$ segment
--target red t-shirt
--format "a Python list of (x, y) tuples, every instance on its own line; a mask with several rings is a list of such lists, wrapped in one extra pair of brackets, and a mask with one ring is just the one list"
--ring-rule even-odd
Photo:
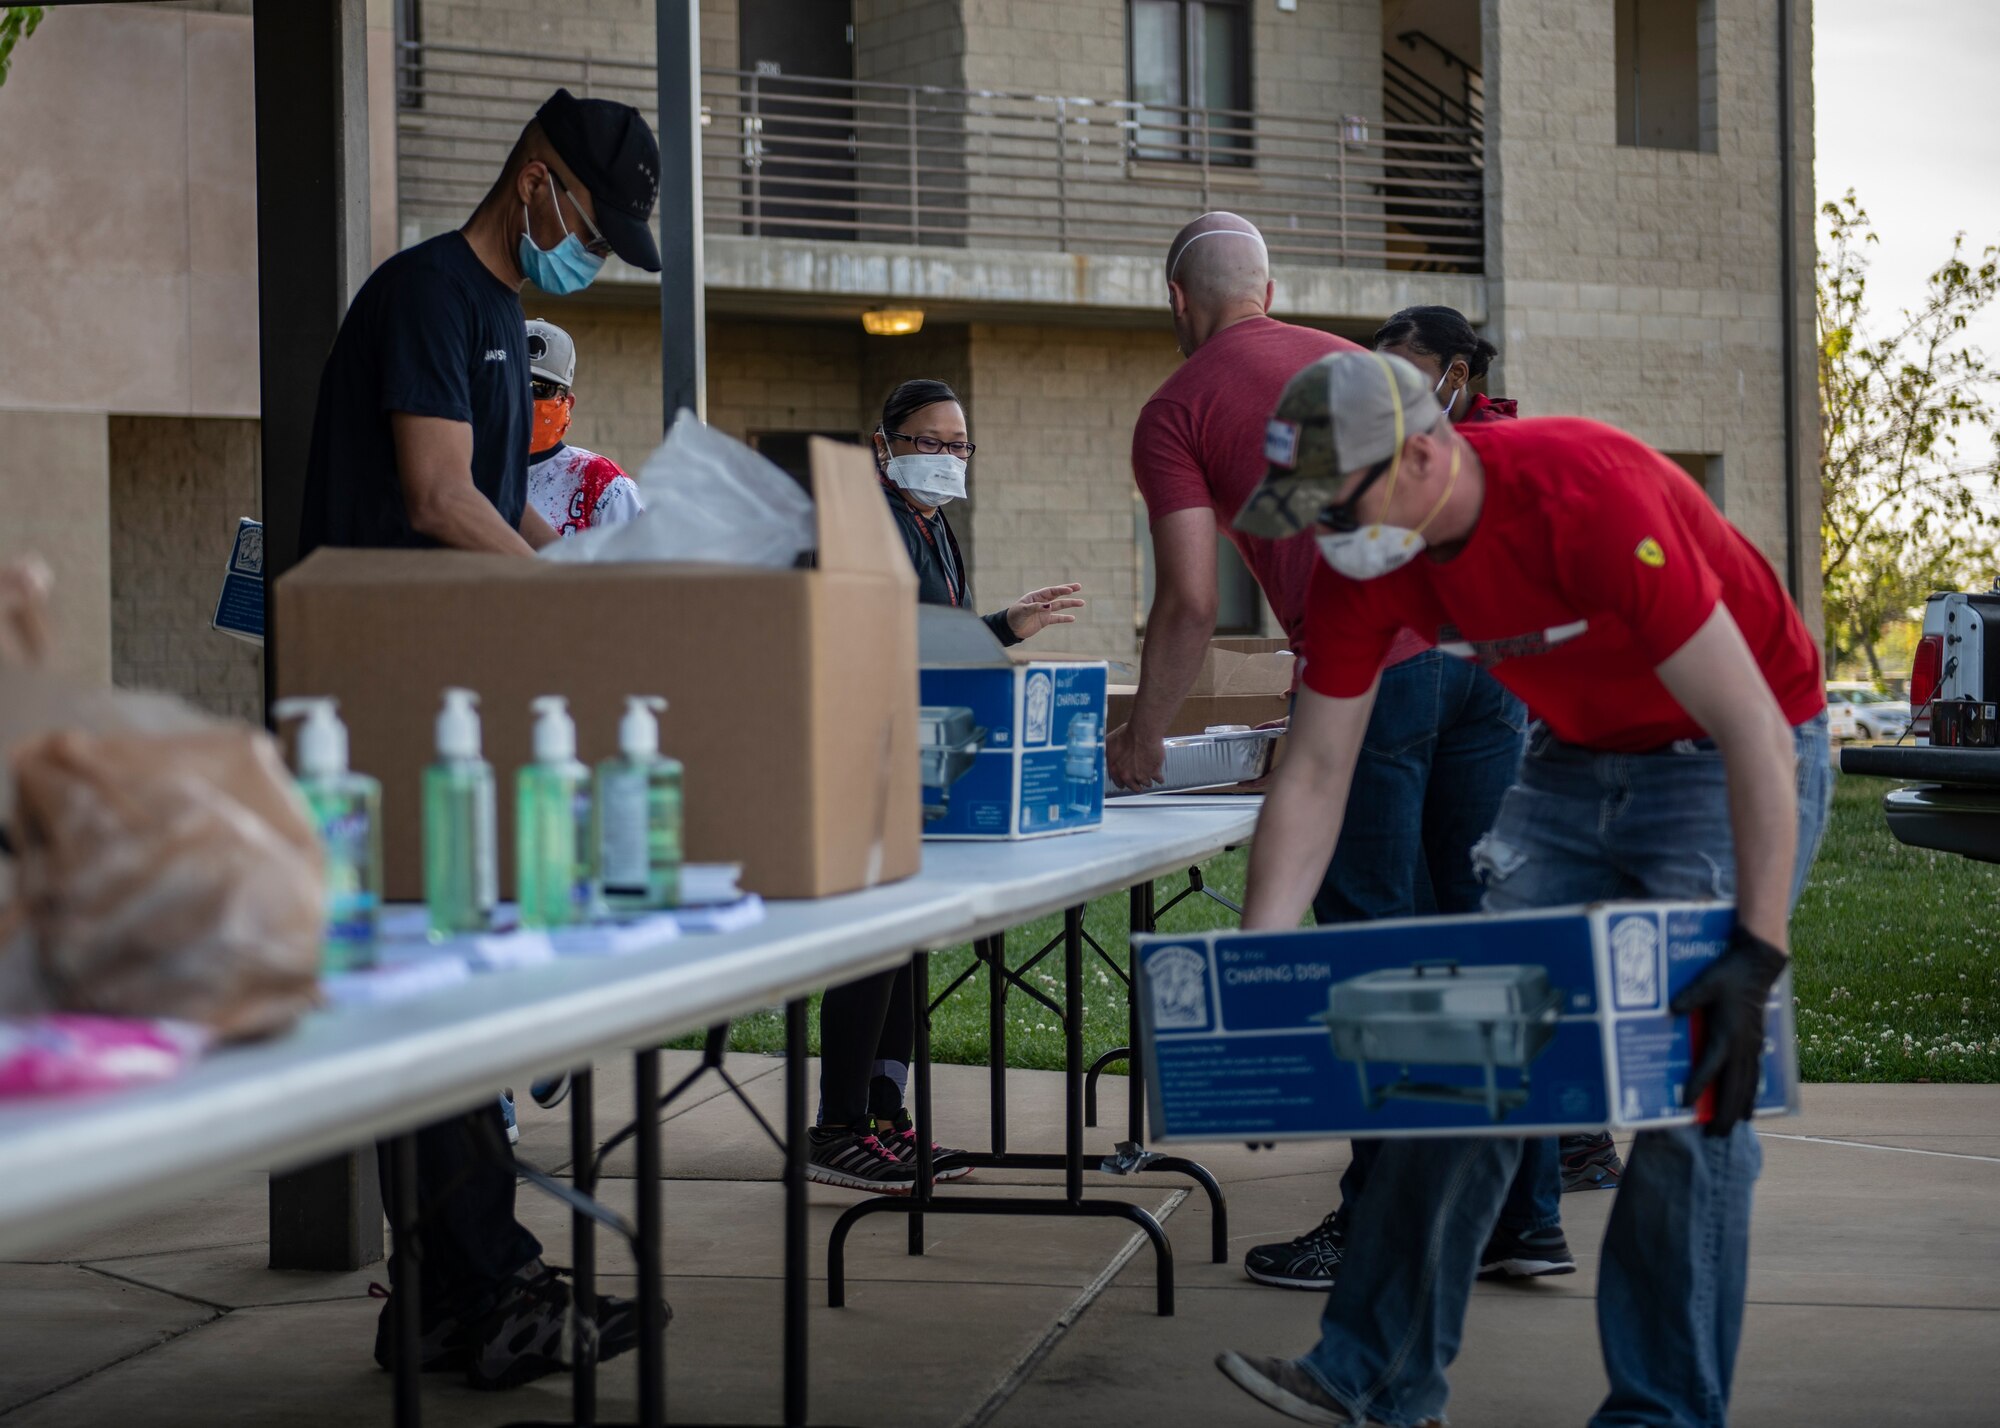
[(1802, 723), (1824, 708), (1819, 649), (1768, 563), (1679, 467), (1632, 436), (1579, 418), (1543, 418), (1459, 426), (1457, 432), (1477, 454), (1485, 472), (1485, 497), (1474, 531), (1459, 554), (1445, 563), (1420, 557), (1376, 581), (1354, 582), (1325, 567), (1314, 572), (1303, 644), (1305, 686), (1330, 697), (1353, 697), (1367, 691), (1396, 634), (1405, 626), (1433, 636), (1441, 649), (1487, 666), (1562, 740), (1596, 749), (1638, 752), (1704, 734), (1653, 673), (1707, 621), (1719, 600), (1728, 607), (1788, 721)]
[[(1309, 585), (1321, 558), (1310, 532), (1277, 541), (1244, 535), (1230, 528), (1232, 521), (1266, 474), (1263, 433), (1288, 381), (1302, 369), (1332, 352), (1365, 350), (1333, 334), (1260, 317), (1233, 324), (1208, 341), (1161, 386), (1142, 411), (1134, 431), (1132, 466), (1152, 524), (1180, 510), (1208, 506), (1254, 575), (1296, 649), (1301, 636)], [(1405, 635), (1392, 657), (1398, 660), (1427, 648), (1424, 641)]]

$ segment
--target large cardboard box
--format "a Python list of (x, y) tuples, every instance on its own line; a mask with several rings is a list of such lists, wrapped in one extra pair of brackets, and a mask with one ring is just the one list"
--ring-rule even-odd
[(486, 754), (499, 778), (502, 896), (512, 896), (514, 771), (530, 758), (530, 699), (546, 693), (568, 696), (578, 726), (579, 756), (591, 764), (613, 753), (625, 695), (663, 694), (662, 750), (685, 763), (685, 854), (690, 860), (742, 862), (744, 887), (770, 897), (810, 897), (849, 891), (911, 875), (920, 868), (920, 805), (916, 745), (916, 603), (914, 574), (881, 499), (872, 463), (862, 450), (815, 438), (810, 449), (820, 546), (816, 570), (776, 570), (682, 564), (571, 564), (454, 552), (320, 550), (277, 583), (276, 673), (280, 695), (335, 695), (352, 737), (352, 766), (382, 779), (387, 895), (409, 900), (422, 897), (420, 770), (431, 760), (440, 690), (457, 684), (480, 692)]
[[(1165, 733), (1169, 736), (1195, 734), (1219, 725), (1258, 726), (1288, 717), (1295, 660), (1282, 639), (1219, 638), (1212, 640), (1190, 691)], [(1107, 720), (1112, 729), (1129, 721), (1137, 685), (1114, 684), (1108, 693)]]
[[(1227, 933), (1137, 940), (1142, 1049), (1154, 1140), (1273, 1140), (1384, 1135), (1538, 1134), (1687, 1124), (1698, 1116), (1680, 1103), (1694, 1048), (1689, 1019), (1669, 1013), (1670, 1000), (1727, 947), (1734, 907), (1715, 903), (1620, 903), (1519, 914), (1398, 920), (1269, 934)], [(1787, 1114), (1798, 1109), (1798, 1076), (1789, 973), (1771, 993), (1758, 1115)]]
[(1083, 831), (1102, 824), (1103, 806), (1106, 663), (1102, 660), (1031, 657), (1019, 647), (1003, 650), (982, 622), (960, 610), (925, 608), (921, 619), (920, 742), (926, 839), (1016, 840)]

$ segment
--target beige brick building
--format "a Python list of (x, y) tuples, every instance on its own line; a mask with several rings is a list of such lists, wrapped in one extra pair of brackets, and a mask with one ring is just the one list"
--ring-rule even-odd
[[(944, 377), (964, 395), (978, 445), (969, 503), (952, 511), (984, 608), (1052, 579), (1081, 579), (1092, 601), (1085, 621), (1045, 637), (1054, 646), (1130, 654), (1144, 619), (1146, 548), (1127, 457), (1136, 412), (1177, 363), (1158, 265), (1173, 229), (1212, 206), (1256, 217), (1274, 249), (1278, 315), (1362, 338), (1399, 306), (1435, 301), (1463, 309), (1503, 350), (1488, 386), (1533, 413), (1578, 412), (1623, 425), (1683, 461), (1816, 609), (1811, 384), (1810, 8), (1795, 35), (1794, 285), (1799, 416), (1787, 482), (1777, 20), (1762, 0), (1189, 0), (707, 0), (701, 0), (708, 418), (784, 461), (804, 432), (863, 437), (889, 387), (910, 376)], [(0, 524), (0, 552), (35, 543), (59, 552), (79, 660), (239, 711), (255, 704), (256, 658), (204, 628), (230, 531), (256, 493), (254, 255), (247, 121), (215, 110), (247, 103), (249, 18), (229, 3), (54, 10), (0, 92), (0, 127), (36, 154), (45, 97), (81, 83), (108, 92), (105, 106), (73, 106), (53, 156), (0, 175), (0, 215), (18, 216), (149, 135), (154, 153), (80, 249), (30, 240), (9, 300), (55, 352), (0, 357), (0, 500), (32, 517)], [(376, 256), (463, 221), (531, 107), (556, 84), (652, 106), (653, 0), (371, 0), (371, 169)], [(577, 441), (635, 468), (661, 435), (658, 288), (615, 263), (585, 300), (525, 302), (573, 332), (579, 349)], [(868, 337), (861, 315), (890, 306), (924, 311), (918, 336)], [(57, 531), (31, 497), (56, 469), (76, 500)], [(1224, 621), (1256, 629), (1269, 617), (1238, 574)]]

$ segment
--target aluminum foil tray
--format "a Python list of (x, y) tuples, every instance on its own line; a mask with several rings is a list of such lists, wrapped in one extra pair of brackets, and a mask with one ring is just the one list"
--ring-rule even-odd
[[(1262, 778), (1269, 771), (1277, 744), (1284, 735), (1285, 729), (1228, 729), (1168, 738), (1164, 741), (1165, 755), (1161, 781), (1143, 792), (1148, 793), (1180, 792), (1228, 787)], [(1104, 793), (1107, 798), (1143, 796), (1112, 784), (1107, 774)]]

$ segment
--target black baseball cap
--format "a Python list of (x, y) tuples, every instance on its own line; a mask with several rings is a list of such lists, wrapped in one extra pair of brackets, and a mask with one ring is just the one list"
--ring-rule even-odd
[(627, 263), (649, 272), (660, 272), (661, 263), (651, 221), (659, 190), (660, 155), (655, 136), (637, 108), (603, 99), (577, 99), (566, 89), (558, 89), (535, 115), (550, 145), (593, 198), (597, 226), (614, 252)]

